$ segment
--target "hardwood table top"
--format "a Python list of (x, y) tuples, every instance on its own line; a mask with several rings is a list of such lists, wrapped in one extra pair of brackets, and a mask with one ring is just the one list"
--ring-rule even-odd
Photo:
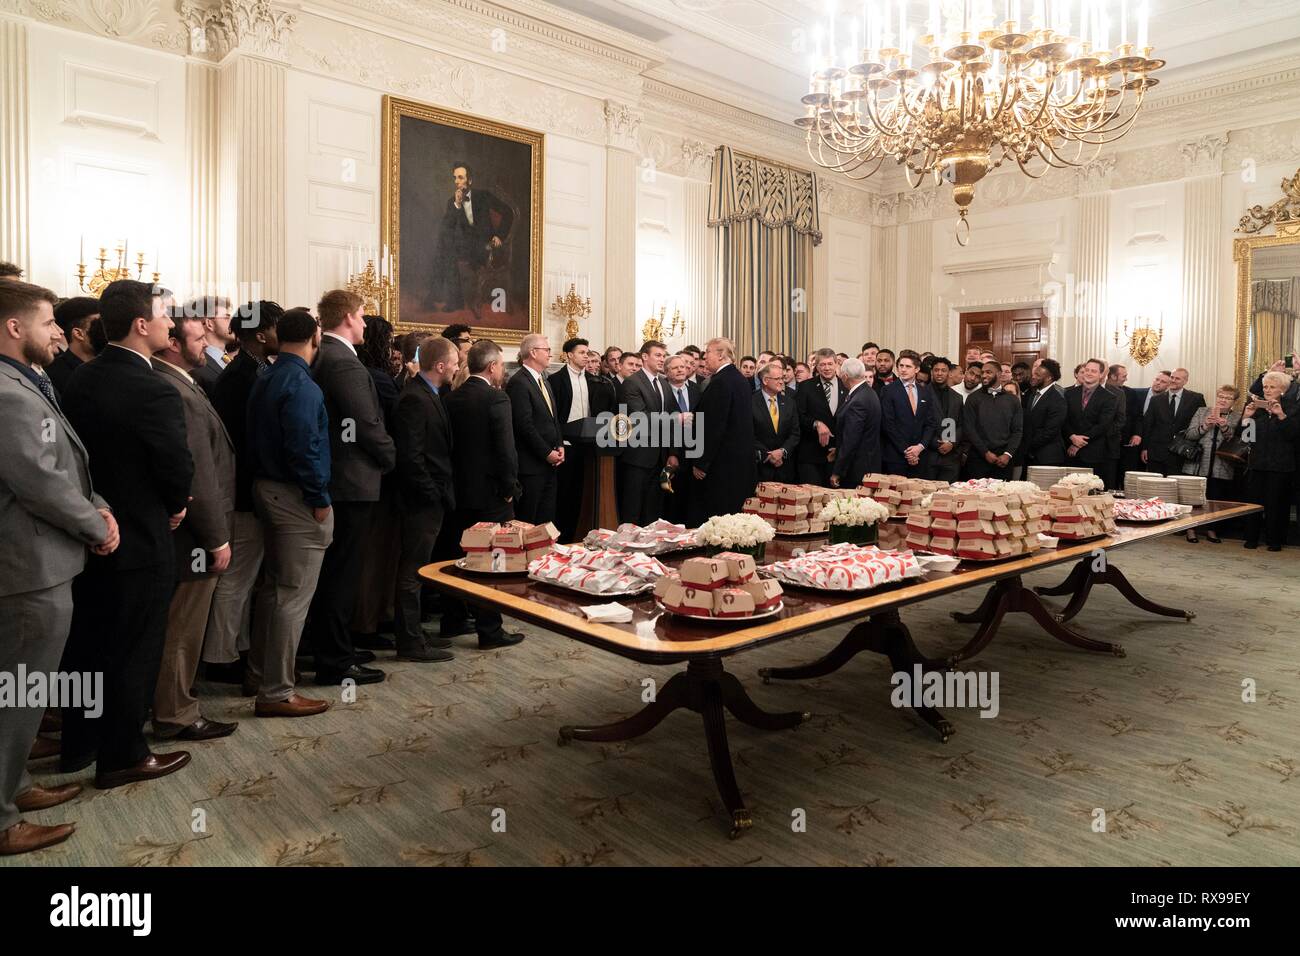
[[(964, 561), (952, 572), (927, 572), (924, 576), (857, 595), (818, 591), (784, 585), (783, 611), (749, 625), (695, 620), (662, 612), (649, 592), (628, 600), (581, 594), (520, 576), (494, 576), (462, 571), (451, 560), (430, 564), (419, 570), (421, 575), (438, 589), (570, 637), (638, 661), (657, 664), (728, 655), (807, 632), (969, 588), (1080, 559), (1097, 549), (1111, 549), (1260, 511), (1259, 505), (1212, 501), (1185, 516), (1153, 524), (1121, 524), (1117, 533), (1036, 552), (1032, 555), (979, 563)], [(633, 621), (615, 624), (587, 622), (579, 607), (617, 600), (633, 610)], [(812, 550), (828, 542), (826, 538), (790, 539), (779, 537), (767, 544), (765, 563), (790, 558), (795, 549)], [(671, 567), (701, 552), (695, 551), (660, 558)]]

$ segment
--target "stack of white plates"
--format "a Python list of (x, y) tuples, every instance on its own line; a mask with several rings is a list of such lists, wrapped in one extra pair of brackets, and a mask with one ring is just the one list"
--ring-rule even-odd
[(1178, 489), (1178, 503), (1193, 506), (1204, 506), (1206, 499), (1207, 478), (1199, 476), (1179, 476), (1174, 479), (1177, 483)]
[(1037, 485), (1041, 490), (1048, 490), (1067, 475), (1079, 473), (1092, 474), (1094, 469), (1086, 466), (1047, 466), (1035, 465), (1027, 467), (1026, 480)]
[(1125, 474), (1123, 487), (1126, 497), (1138, 497), (1136, 485), (1137, 479), (1144, 478), (1158, 478), (1162, 477), (1159, 473), (1139, 471), (1130, 471)]
[(1178, 482), (1175, 478), (1153, 477), (1138, 477), (1134, 482), (1136, 497), (1144, 499), (1157, 498), (1170, 503), (1179, 503)]

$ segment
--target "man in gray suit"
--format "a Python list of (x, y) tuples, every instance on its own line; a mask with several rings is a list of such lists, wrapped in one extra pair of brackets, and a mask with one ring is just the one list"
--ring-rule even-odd
[[(33, 365), (48, 366), (55, 358), (56, 327), (53, 310), (56, 297), (48, 290), (20, 281), (0, 282), (0, 421), (5, 422), (6, 446), (0, 458), (0, 610), (0, 671), (14, 675), (21, 665), (31, 674), (57, 671), (69, 631), (72, 608), (71, 581), (84, 567), (87, 547), (104, 556), (116, 549), (119, 539), (118, 527), (105, 501), (92, 490), (86, 450), (62, 412), (48, 379), (35, 373)], [(83, 789), (76, 783), (50, 789), (34, 787), (25, 766), (47, 702), (20, 700), (17, 707), (0, 707), (0, 855), (28, 852), (61, 842), (73, 833), (73, 824), (42, 826), (22, 821), (19, 813), (52, 807), (75, 797)]]
[(197, 673), (210, 609), (218, 578), (229, 566), (232, 558), (231, 531), (235, 478), (233, 446), (221, 420), (193, 373), (204, 366), (204, 319), (186, 310), (175, 310), (168, 347), (154, 354), (153, 366), (179, 394), (184, 412), (188, 448), (195, 468), (187, 517), (172, 535), (176, 549), (177, 584), (170, 603), (162, 659), (154, 696), (153, 727), (156, 737), (201, 741), (230, 735), (238, 724), (208, 720), (200, 714), (198, 702), (191, 692)]
[(311, 375), (324, 396), (329, 422), (331, 461), (330, 497), (334, 514), (333, 542), (327, 550), (309, 615), (310, 641), (316, 660), (316, 684), (340, 684), (347, 678), (359, 684), (383, 681), (383, 671), (359, 664), (349, 629), (359, 584), (363, 544), (373, 507), (380, 497), (381, 477), (396, 466), (396, 448), (385, 427), (374, 379), (355, 351), (363, 341), (365, 329), (362, 298), (347, 290), (332, 290), (321, 299), (317, 311), (322, 331), (321, 350)]

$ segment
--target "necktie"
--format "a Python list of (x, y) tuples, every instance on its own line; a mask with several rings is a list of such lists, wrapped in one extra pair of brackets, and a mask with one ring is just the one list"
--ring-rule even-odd
[(828, 406), (831, 404), (832, 386), (832, 382), (825, 380), (822, 383)]
[(1082, 393), (1082, 407), (1086, 409), (1093, 391), (1085, 388)]
[(555, 414), (553, 406), (543, 379), (539, 376), (537, 380), (538, 386), (541, 390), (545, 402), (553, 417)]
[(1177, 414), (1177, 405), (1178, 397), (1176, 393), (1171, 393), (1170, 396), (1171, 413), (1174, 418)]
[(60, 410), (59, 404), (55, 396), (54, 389), (49, 378), (43, 375), (36, 375), (37, 386), (46, 399), (56, 410)]
[(769, 396), (769, 411), (774, 433), (778, 431), (779, 417), (776, 396)]
[(908, 383), (907, 388), (909, 400), (913, 414), (915, 414), (917, 409), (917, 401), (914, 384), (912, 383)]
[(663, 397), (657, 377), (657, 376), (651, 378), (651, 380), (658, 403), (657, 411), (662, 411), (664, 406)]
[(685, 412), (689, 411), (688, 402), (686, 395), (686, 390), (683, 386), (679, 386), (676, 392), (679, 411)]
[(1031, 410), (1035, 407), (1037, 403), (1042, 396), (1044, 390), (1040, 389), (1034, 393), (1033, 397), (1031, 401), (1030, 406)]

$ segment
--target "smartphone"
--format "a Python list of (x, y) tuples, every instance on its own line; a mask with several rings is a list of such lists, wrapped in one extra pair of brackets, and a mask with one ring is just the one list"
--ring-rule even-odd
[(417, 367), (419, 366), (420, 356), (420, 348), (417, 344), (413, 360)]
[(1284, 361), (1284, 367), (1287, 369), (1291, 369), (1295, 368), (1295, 353), (1291, 353), (1286, 355)]

